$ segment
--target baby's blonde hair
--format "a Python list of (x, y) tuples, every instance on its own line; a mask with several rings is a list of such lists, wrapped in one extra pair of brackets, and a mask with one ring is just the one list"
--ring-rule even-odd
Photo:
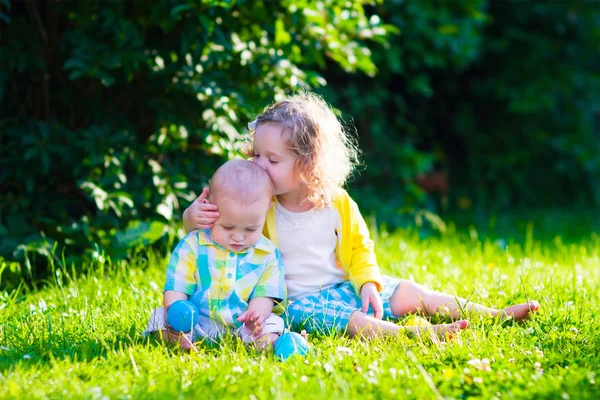
[[(305, 184), (307, 191), (307, 199), (318, 209), (325, 207), (342, 187), (358, 161), (358, 149), (352, 137), (347, 134), (342, 125), (326, 102), (316, 94), (308, 93), (301, 93), (276, 102), (268, 107), (249, 124), (250, 137), (252, 143), (256, 128), (262, 124), (273, 123), (282, 125), (282, 140), (285, 133), (290, 134), (285, 144), (297, 157), (295, 171), (299, 179)], [(249, 155), (253, 151), (249, 149)]]
[(267, 172), (261, 167), (255, 163), (245, 160), (235, 159), (227, 162), (217, 169), (209, 183), (209, 194), (211, 202), (215, 202), (219, 198), (226, 197), (240, 202), (247, 205), (252, 204), (259, 200), (265, 199), (271, 200), (273, 195), (273, 184)]

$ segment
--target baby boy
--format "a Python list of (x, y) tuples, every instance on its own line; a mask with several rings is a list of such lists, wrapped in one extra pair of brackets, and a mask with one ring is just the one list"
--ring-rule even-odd
[[(164, 339), (170, 341), (179, 341), (182, 347), (189, 349), (193, 347), (193, 342), (203, 338), (216, 338), (229, 331), (239, 336), (245, 343), (254, 343), (260, 348), (275, 341), (284, 328), (283, 320), (272, 313), (275, 303), (284, 304), (285, 295), (284, 272), (281, 256), (275, 245), (262, 235), (267, 212), (272, 204), (273, 185), (264, 168), (250, 161), (232, 160), (221, 166), (214, 174), (209, 185), (209, 202), (218, 206), (220, 217), (211, 229), (191, 231), (181, 240), (172, 254), (167, 267), (163, 297), (165, 306), (154, 310), (145, 333), (161, 332)], [(176, 301), (190, 299), (199, 309), (198, 322), (189, 334), (182, 335), (170, 330), (164, 318), (170, 306)]]

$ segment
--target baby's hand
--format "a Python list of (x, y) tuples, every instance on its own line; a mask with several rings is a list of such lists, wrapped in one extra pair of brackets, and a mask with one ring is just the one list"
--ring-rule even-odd
[(162, 331), (162, 338), (167, 342), (177, 344), (181, 348), (187, 351), (197, 352), (196, 346), (192, 343), (186, 334), (174, 331), (167, 326), (167, 330)]
[(362, 306), (361, 311), (365, 313), (368, 311), (369, 305), (371, 305), (373, 309), (375, 318), (380, 320), (383, 316), (383, 306), (381, 298), (378, 292), (376, 284), (372, 282), (368, 282), (362, 285), (361, 292)]
[(254, 310), (249, 309), (242, 314), (236, 319), (240, 322), (243, 322), (246, 326), (252, 333), (254, 336), (258, 336), (262, 334), (263, 326), (265, 318), (258, 313), (258, 312)]
[(208, 195), (208, 188), (204, 188), (201, 194), (186, 210), (183, 217), (185, 226), (188, 231), (195, 229), (207, 229), (212, 227), (220, 215), (217, 211), (217, 206), (213, 204), (208, 203), (207, 199)]

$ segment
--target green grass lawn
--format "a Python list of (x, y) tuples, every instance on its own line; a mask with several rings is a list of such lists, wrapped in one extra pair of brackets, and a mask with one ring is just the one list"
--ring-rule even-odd
[(306, 358), (281, 362), (268, 354), (259, 354), (233, 339), (224, 340), (218, 347), (200, 346), (197, 354), (186, 354), (141, 336), (151, 310), (160, 304), (165, 260), (151, 254), (137, 256), (132, 262), (112, 265), (108, 262), (87, 267), (86, 275), (58, 271), (56, 280), (37, 292), (1, 293), (0, 311), (0, 398), (236, 398), (240, 399), (305, 398), (527, 398), (600, 399), (600, 235), (586, 231), (568, 242), (550, 231), (541, 232), (538, 241), (535, 229), (525, 226), (522, 231), (515, 230), (513, 236), (483, 235), (474, 229), (421, 238), (413, 232), (381, 233), (376, 235), (379, 262), (385, 272), (497, 307), (537, 298), (542, 310), (524, 325), (501, 324), (490, 319), (470, 316), (471, 326), (454, 341), (441, 346), (411, 338), (363, 341), (339, 337), (309, 337), (313, 352)]

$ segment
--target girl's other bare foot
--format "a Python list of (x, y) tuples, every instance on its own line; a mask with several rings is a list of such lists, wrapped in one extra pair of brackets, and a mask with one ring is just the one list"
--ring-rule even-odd
[(502, 318), (507, 318), (509, 317), (516, 321), (521, 321), (525, 320), (529, 318), (531, 314), (537, 312), (540, 307), (539, 303), (536, 301), (532, 301), (528, 303), (524, 303), (504, 308), (504, 309), (499, 312), (498, 316)]
[(467, 328), (469, 324), (467, 320), (459, 320), (451, 324), (447, 324), (451, 326), (447, 329), (443, 331), (443, 335), (445, 339), (450, 340), (454, 338), (460, 331), (465, 329)]

